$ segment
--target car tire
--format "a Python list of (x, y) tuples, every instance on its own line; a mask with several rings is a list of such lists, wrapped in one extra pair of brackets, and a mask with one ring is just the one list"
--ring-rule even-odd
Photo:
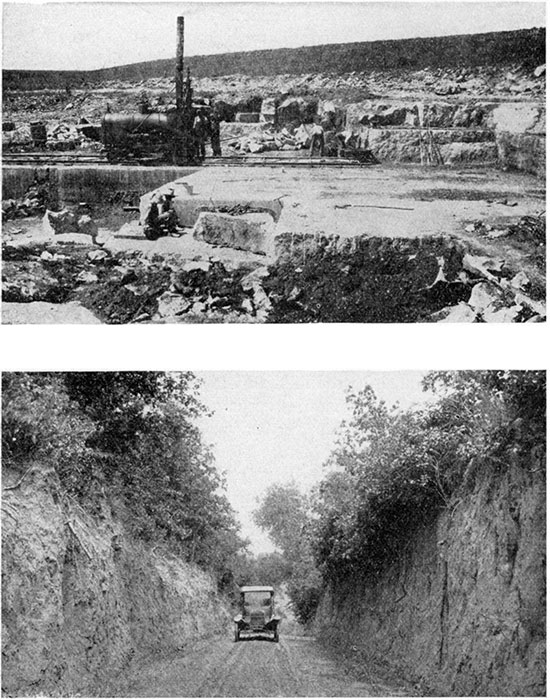
[(279, 631), (277, 627), (274, 632), (273, 641), (276, 643), (280, 642), (279, 641)]
[(237, 642), (240, 640), (240, 631), (238, 625), (236, 625), (235, 628), (234, 637), (234, 641)]

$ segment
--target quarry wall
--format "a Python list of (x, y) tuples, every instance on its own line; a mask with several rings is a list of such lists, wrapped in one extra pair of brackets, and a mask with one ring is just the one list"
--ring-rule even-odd
[(316, 630), (320, 636), (346, 648), (356, 647), (367, 665), (382, 661), (429, 693), (439, 695), (536, 696), (545, 694), (545, 479), (541, 456), (533, 456), (528, 464), (516, 463), (497, 474), (490, 465), (482, 465), (473, 489), (450, 504), (433, 522), (414, 533), (386, 571), (374, 578), (358, 575), (353, 579), (343, 579), (326, 590), (316, 618)]
[(378, 160), (402, 163), (426, 162), (427, 145), (432, 142), (436, 145), (443, 164), (449, 165), (469, 163), (497, 164), (501, 168), (528, 172), (541, 177), (545, 177), (546, 117), (544, 105), (540, 101), (503, 103), (474, 100), (462, 103), (400, 100), (368, 100), (348, 105), (346, 109), (346, 127), (360, 133)]
[[(210, 576), (194, 566), (149, 551), (129, 539), (107, 504), (101, 504), (93, 518), (62, 494), (56, 476), (39, 464), (34, 464), (19, 487), (3, 492), (2, 575), (2, 634), (3, 644), (2, 683), (4, 693), (11, 696), (62, 695), (102, 695), (105, 683), (147, 654), (176, 651), (190, 641), (225, 629), (229, 616)], [(4, 477), (4, 485), (15, 480)]]
[(173, 180), (187, 176), (198, 168), (184, 167), (102, 166), (100, 178), (97, 167), (87, 166), (56, 167), (38, 166), (6, 165), (2, 170), (3, 198), (22, 198), (35, 179), (47, 185), (48, 189), (50, 206), (83, 202), (94, 204), (113, 204), (121, 206), (128, 198), (136, 204), (142, 194)]

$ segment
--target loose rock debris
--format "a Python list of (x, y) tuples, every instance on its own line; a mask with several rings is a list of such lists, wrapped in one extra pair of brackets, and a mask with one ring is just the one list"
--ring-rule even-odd
[(25, 194), (21, 199), (8, 199), (2, 201), (2, 222), (14, 219), (31, 217), (42, 214), (45, 212), (49, 196), (47, 184), (41, 181), (37, 176)]
[(156, 256), (152, 259), (140, 254), (112, 253), (102, 250), (90, 250), (86, 245), (46, 243), (24, 247), (4, 245), (2, 285), (4, 302), (54, 302), (59, 304), (76, 301), (107, 323), (152, 322), (215, 322), (236, 321), (257, 322), (257, 311), (264, 313), (265, 300), (259, 299), (254, 289), (243, 288), (240, 281), (250, 273), (250, 268), (229, 270), (219, 262), (202, 260), (194, 262), (168, 257)]
[[(77, 302), (105, 323), (346, 322), (537, 322), (547, 318), (543, 296), (525, 271), (509, 269), (505, 259), (469, 254), (462, 243), (446, 237), (415, 239), (312, 237), (281, 234), (276, 238), (276, 257), (232, 264), (217, 259), (214, 247), (210, 258), (190, 260), (175, 254), (147, 255), (143, 253), (104, 249), (92, 244), (57, 241), (58, 235), (40, 243), (26, 243), (17, 234), (3, 244), (2, 300), (8, 304), (42, 302), (61, 304)], [(521, 219), (508, 235), (539, 235), (544, 216)], [(53, 219), (60, 226), (83, 226), (81, 219), (64, 215)]]

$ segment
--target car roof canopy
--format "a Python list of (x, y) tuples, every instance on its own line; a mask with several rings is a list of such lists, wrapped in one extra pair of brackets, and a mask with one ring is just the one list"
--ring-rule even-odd
[(243, 593), (248, 592), (274, 592), (274, 591), (273, 587), (269, 586), (242, 586), (239, 591)]

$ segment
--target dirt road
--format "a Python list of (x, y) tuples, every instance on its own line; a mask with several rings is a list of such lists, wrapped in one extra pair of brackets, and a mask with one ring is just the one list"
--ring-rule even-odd
[[(179, 656), (140, 665), (124, 685), (123, 694), (134, 697), (332, 697), (405, 696), (411, 694), (411, 689), (398, 684), (392, 685), (363, 673), (361, 680), (350, 675), (349, 670), (341, 668), (311, 637), (282, 637), (279, 645), (267, 639), (256, 638), (235, 643), (228, 638), (204, 640), (194, 645)], [(119, 688), (111, 695), (120, 695), (123, 688)]]

